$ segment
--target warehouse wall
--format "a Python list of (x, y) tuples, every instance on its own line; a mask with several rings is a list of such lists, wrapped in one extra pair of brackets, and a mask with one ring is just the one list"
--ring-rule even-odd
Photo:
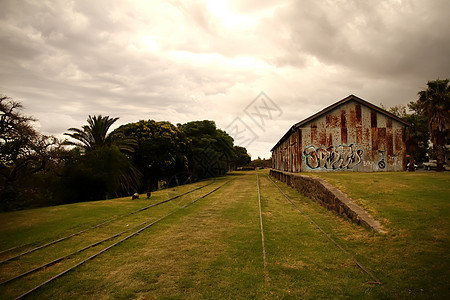
[(319, 172), (335, 170), (356, 171), (401, 171), (406, 169), (405, 125), (356, 101), (350, 101), (300, 126), (278, 147), (272, 153), (274, 169), (291, 172)]

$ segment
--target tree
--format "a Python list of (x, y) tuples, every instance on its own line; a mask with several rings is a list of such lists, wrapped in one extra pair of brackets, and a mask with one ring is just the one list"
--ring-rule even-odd
[(98, 115), (93, 117), (89, 116), (87, 120), (88, 125), (83, 125), (81, 129), (75, 128), (71, 128), (67, 129), (75, 133), (64, 133), (79, 142), (74, 142), (68, 141), (67, 144), (78, 146), (87, 151), (91, 151), (102, 147), (116, 145), (123, 152), (133, 152), (134, 148), (133, 147), (136, 143), (135, 139), (125, 136), (121, 130), (116, 130), (109, 134), (108, 133), (110, 127), (120, 118), (111, 118), (107, 116)]
[(117, 146), (105, 146), (88, 152), (81, 152), (79, 148), (73, 149), (70, 157), (60, 175), (61, 178), (56, 190), (57, 198), (63, 203), (69, 203), (85, 201), (91, 201), (133, 194), (137, 190), (140, 178), (140, 174), (132, 165), (128, 157), (121, 152)]
[(404, 118), (408, 115), (406, 110), (406, 106), (402, 105), (396, 105), (389, 108), (384, 107), (383, 103), (382, 105), (381, 103), (381, 107), (385, 110), (391, 113), (400, 118)]
[(171, 123), (166, 121), (141, 120), (141, 121), (121, 126), (118, 130), (122, 131), (125, 136), (134, 138), (137, 142), (132, 157), (133, 162), (143, 174), (143, 185), (140, 190), (157, 190), (159, 180), (169, 182), (172, 177), (176, 185), (179, 180), (183, 182), (190, 176), (187, 174), (188, 168), (188, 164), (189, 140), (185, 137), (184, 133)]
[(272, 158), (266, 159), (261, 159), (258, 155), (258, 158), (250, 162), (250, 166), (256, 168), (271, 168), (272, 166)]
[(0, 99), (0, 161), (3, 166), (11, 166), (20, 158), (25, 157), (29, 149), (32, 144), (32, 140), (37, 137), (37, 133), (33, 128), (31, 123), (35, 119), (22, 115), (21, 111), (23, 108), (22, 104), (3, 95)]
[(23, 107), (21, 103), (13, 100), (5, 96), (0, 96), (0, 197), (1, 201), (0, 206), (7, 210), (34, 206), (38, 203), (48, 203), (53, 201), (50, 191), (51, 174), (60, 167), (61, 162), (62, 146), (55, 137), (42, 135), (37, 132), (32, 126), (33, 118), (22, 114)]
[(413, 113), (405, 116), (403, 119), (411, 124), (406, 131), (406, 146), (407, 152), (410, 157), (409, 171), (415, 171), (414, 165), (416, 161), (421, 162), (425, 160), (428, 150), (428, 146), (429, 134), (426, 117), (421, 114)]
[[(118, 130), (108, 133), (109, 129), (118, 119), (100, 115), (92, 117), (90, 115), (87, 120), (88, 125), (83, 125), (81, 129), (75, 128), (67, 129), (74, 133), (64, 133), (79, 142), (75, 142), (67, 141), (66, 144), (77, 146), (75, 153), (67, 163), (63, 173), (65, 190), (58, 194), (63, 197), (73, 193), (74, 197), (65, 198), (64, 202), (72, 202), (103, 199), (110, 196), (115, 196), (128, 195), (135, 192), (139, 185), (141, 174), (133, 165), (127, 154), (133, 153), (136, 143), (136, 139), (129, 136), (125, 136), (122, 130)], [(78, 189), (82, 189), (89, 194), (82, 193)]]
[(235, 158), (235, 153), (233, 147), (234, 139), (224, 131), (217, 128), (215, 122), (210, 120), (204, 120), (202, 121), (194, 121), (183, 124), (177, 124), (178, 128), (191, 140), (191, 151), (188, 158), (189, 160), (189, 167), (196, 178), (204, 178), (221, 176), (230, 170), (231, 167)]
[(440, 80), (440, 78), (427, 83), (428, 89), (418, 92), (419, 100), (416, 102), (418, 111), (426, 116), (427, 116), (431, 140), (435, 149), (437, 158), (437, 166), (436, 170), (439, 172), (444, 170), (443, 163), (444, 165), (445, 152), (446, 138), (450, 125), (450, 92), (449, 79)]
[(238, 146), (234, 146), (235, 158), (234, 167), (236, 168), (240, 167), (247, 166), (250, 164), (251, 160), (251, 156), (247, 153), (247, 149), (244, 147)]
[(390, 107), (387, 111), (403, 119), (411, 124), (406, 130), (406, 150), (408, 155), (410, 159), (409, 164), (409, 171), (415, 171), (414, 165), (416, 161), (422, 162), (425, 160), (428, 149), (429, 132), (427, 124), (427, 120), (425, 116), (417, 111), (417, 104), (414, 102), (410, 102), (408, 105), (408, 109), (413, 112), (408, 113), (405, 105), (399, 105)]

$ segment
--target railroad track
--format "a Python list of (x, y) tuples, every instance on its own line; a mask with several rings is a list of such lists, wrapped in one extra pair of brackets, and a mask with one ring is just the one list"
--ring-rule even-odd
[[(77, 232), (71, 233), (65, 236), (40, 245), (33, 248), (24, 252), (17, 254), (0, 261), (0, 265), (12, 260), (16, 259), (31, 253), (61, 242), (69, 239), (73, 237), (78, 236), (91, 230), (98, 228), (107, 224), (125, 217), (133, 215), (147, 210), (151, 208), (171, 201), (179, 198), (183, 196), (204, 188), (215, 182), (213, 181), (207, 184), (193, 189), (183, 193), (162, 201), (152, 204), (128, 213), (122, 214), (112, 218), (106, 220)], [(24, 248), (31, 245), (36, 243), (30, 243), (30, 244), (18, 246), (5, 250), (0, 253), (1, 254), (11, 251), (15, 249)]]
[[(320, 226), (307, 214), (279, 187), (275, 181), (270, 178), (270, 176), (266, 176), (266, 179), (271, 182), (276, 189), (282, 194), (287, 201), (291, 204), (306, 218), (307, 218), (311, 225), (315, 227), (333, 244), (348, 257), (369, 277), (371, 281), (365, 283), (371, 284), (375, 284), (383, 286), (386, 289), (379, 279), (366, 267), (360, 262), (347, 250)], [(265, 251), (266, 253), (264, 242), (263, 221), (261, 209), (261, 191), (259, 182), (260, 180), (257, 174), (257, 186), (260, 215), (262, 242), (264, 265), (264, 271), (266, 282), (269, 275), (267, 269), (267, 265)], [(386, 291), (390, 292), (389, 290)]]
[[(75, 249), (73, 252), (55, 259), (10, 278), (0, 283), (0, 287), (4, 286), (8, 287), (11, 283), (16, 282), (20, 283), (27, 279), (27, 276), (36, 273), (41, 279), (45, 281), (30, 288), (21, 288), (21, 294), (15, 299), (21, 299), (29, 296), (44, 286), (62, 277), (66, 274), (82, 265), (87, 263), (96, 257), (142, 232), (155, 224), (164, 220), (178, 211), (182, 210), (213, 193), (229, 182), (229, 180), (191, 201), (184, 200), (177, 208), (170, 210), (164, 209), (164, 213), (159, 216), (154, 216), (136, 225), (106, 237), (101, 240), (86, 246)], [(391, 293), (371, 271), (360, 263), (355, 257), (317, 224), (309, 215), (304, 212), (298, 204), (294, 201), (268, 176), (260, 177), (257, 173), (256, 178), (257, 198), (259, 211), (262, 251), (264, 266), (264, 275), (266, 284), (270, 283), (269, 277), (270, 263), (266, 259), (266, 247), (264, 237), (264, 224), (263, 222), (264, 206), (261, 201), (262, 196), (268, 188), (279, 191), (287, 201), (291, 204), (308, 220), (311, 225), (315, 227), (334, 245), (348, 257), (370, 278), (371, 282), (366, 282), (379, 285), (387, 291)], [(141, 211), (147, 210), (154, 206), (169, 202), (174, 199), (179, 198), (195, 190), (199, 190), (208, 184), (177, 196), (145, 207), (128, 214), (131, 215)], [(64, 266), (61, 266), (50, 275), (45, 272), (39, 273), (43, 270), (47, 270), (62, 261), (65, 261)], [(73, 257), (77, 257), (77, 261), (71, 263), (66, 260)], [(89, 253), (85, 253), (83, 257), (77, 255), (91, 249)], [(93, 249), (99, 247), (106, 243), (102, 249)], [(260, 181), (265, 181), (261, 187)], [(397, 298), (395, 294), (392, 298)], [(269, 187), (272, 183), (273, 188)]]
[[(76, 250), (69, 254), (65, 255), (19, 274), (0, 283), (0, 286), (4, 286), (34, 273), (45, 270), (62, 261), (77, 255), (87, 250), (98, 246), (108, 241), (110, 241), (120, 237), (122, 238), (108, 246), (98, 251), (86, 258), (68, 268), (67, 268), (43, 282), (35, 286), (19, 296), (15, 299), (21, 299), (28, 296), (49, 283), (61, 277), (76, 268), (84, 264), (121, 243), (122, 243), (154, 225), (159, 222), (167, 218), (175, 213), (192, 205), (198, 201), (217, 191), (231, 180), (229, 180), (206, 193), (183, 205), (176, 208), (157, 218), (152, 217), (131, 228), (128, 228), (117, 233), (109, 236), (101, 240)], [(166, 203), (200, 189), (215, 183), (213, 182), (163, 201), (147, 206), (126, 215), (131, 215), (148, 209), (152, 207)], [(32, 252), (44, 249), (46, 247), (38, 247), (40, 248), (32, 251)], [(73, 236), (72, 234), (67, 236), (68, 238)], [(30, 252), (20, 255), (22, 256), (28, 254)], [(99, 226), (105, 222), (95, 225)], [(61, 239), (53, 241), (56, 243)], [(93, 227), (91, 227), (85, 230), (89, 230)]]
[(265, 282), (267, 283), (269, 279), (267, 268), (266, 250), (265, 246), (264, 231), (263, 221), (262, 212), (261, 197), (259, 181), (259, 176), (257, 173), (257, 189), (258, 199), (259, 215), (260, 221), (261, 239), (262, 243), (263, 261), (264, 272)]

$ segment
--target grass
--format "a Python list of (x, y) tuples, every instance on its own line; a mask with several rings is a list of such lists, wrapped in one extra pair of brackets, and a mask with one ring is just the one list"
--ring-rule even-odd
[[(342, 190), (353, 198), (358, 203), (371, 212), (374, 217), (380, 220), (388, 231), (387, 235), (376, 237), (372, 242), (377, 251), (366, 251), (367, 255), (373, 256), (380, 273), (386, 274), (386, 280), (392, 283), (392, 289), (399, 290), (402, 297), (439, 298), (449, 295), (450, 261), (450, 241), (449, 237), (450, 229), (450, 173), (430, 173), (385, 173), (351, 174), (347, 173), (321, 174), (319, 176)], [(363, 247), (364, 242), (358, 239), (346, 241), (350, 247)], [(344, 237), (346, 233), (335, 230), (335, 234)]]
[[(284, 298), (307, 299), (352, 298), (357, 298), (363, 296), (376, 299), (385, 297), (385, 291), (376, 286), (365, 284), (370, 280), (353, 262), (350, 258), (333, 244), (315, 227), (311, 225), (309, 220), (284, 198), (268, 179), (263, 179), (261, 187), (264, 194), (263, 201), (266, 213), (265, 217), (268, 257), (268, 269), (270, 281), (270, 290), (277, 292), (273, 294)], [(335, 216), (326, 211), (321, 212), (315, 204), (308, 203), (311, 208), (307, 215), (319, 212), (325, 214), (321, 217), (335, 220)], [(287, 190), (292, 199), (297, 199), (302, 211), (306, 211), (305, 198), (294, 194), (292, 190)], [(341, 221), (337, 218), (334, 222)], [(361, 228), (355, 228), (358, 232)]]
[(97, 224), (102, 221), (129, 213), (152, 203), (164, 200), (208, 183), (209, 182), (201, 182), (187, 186), (181, 186), (175, 189), (170, 189), (154, 192), (150, 201), (143, 194), (138, 200), (130, 201), (130, 197), (101, 201), (78, 203), (51, 207), (26, 210), (14, 212), (0, 213), (2, 217), (1, 221), (0, 240), (0, 251), (38, 241), (45, 241), (49, 238), (64, 236), (72, 232), (76, 232)]
[[(21, 258), (0, 265), (0, 281), (110, 235), (148, 219), (156, 219), (178, 208), (175, 213), (136, 236), (33, 293), (32, 298), (44, 299), (89, 298), (109, 299), (113, 298), (168, 299), (336, 299), (447, 298), (449, 294), (449, 214), (450, 174), (374, 173), (370, 174), (344, 173), (323, 174), (319, 175), (348, 194), (382, 223), (388, 233), (380, 235), (358, 226), (328, 211), (284, 184), (277, 182), (297, 205), (383, 282), (383, 286), (368, 284), (372, 279), (358, 268), (351, 259), (334, 245), (285, 199), (266, 177), (267, 171), (259, 171), (267, 263), (268, 280), (265, 282), (255, 172), (236, 173), (218, 180), (206, 188), (141, 213), (117, 219), (109, 224)], [(131, 200), (127, 198), (67, 205), (0, 214), (0, 251), (16, 246), (31, 244), (0, 255), (0, 260), (38, 244), (99, 223), (103, 220), (129, 212), (204, 184), (204, 182), (155, 193), (151, 199)], [(0, 287), (0, 298), (9, 300), (115, 241), (111, 241), (36, 274)], [(234, 179), (216, 192), (183, 209), (179, 208), (228, 180)]]

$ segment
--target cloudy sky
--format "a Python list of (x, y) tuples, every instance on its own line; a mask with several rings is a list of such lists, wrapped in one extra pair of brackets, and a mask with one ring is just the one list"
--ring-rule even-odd
[[(76, 0), (72, 1), (42, 0), (0, 0), (0, 93), (21, 101), (25, 106), (25, 113), (38, 119), (36, 125), (42, 133), (60, 136), (71, 127), (82, 127), (88, 115), (101, 114), (120, 118), (120, 124), (146, 119), (167, 120), (175, 124), (204, 119), (215, 120), (218, 127), (229, 130), (235, 125), (252, 130), (254, 139), (247, 147), (253, 158), (270, 156), (270, 149), (293, 124), (347, 96), (353, 94), (377, 105), (393, 106), (415, 100), (417, 92), (425, 88), (428, 80), (450, 77), (450, 0), (440, 0), (306, 1), (256, 0), (166, 1)], [(249, 110), (252, 105), (261, 108), (259, 118)]]

